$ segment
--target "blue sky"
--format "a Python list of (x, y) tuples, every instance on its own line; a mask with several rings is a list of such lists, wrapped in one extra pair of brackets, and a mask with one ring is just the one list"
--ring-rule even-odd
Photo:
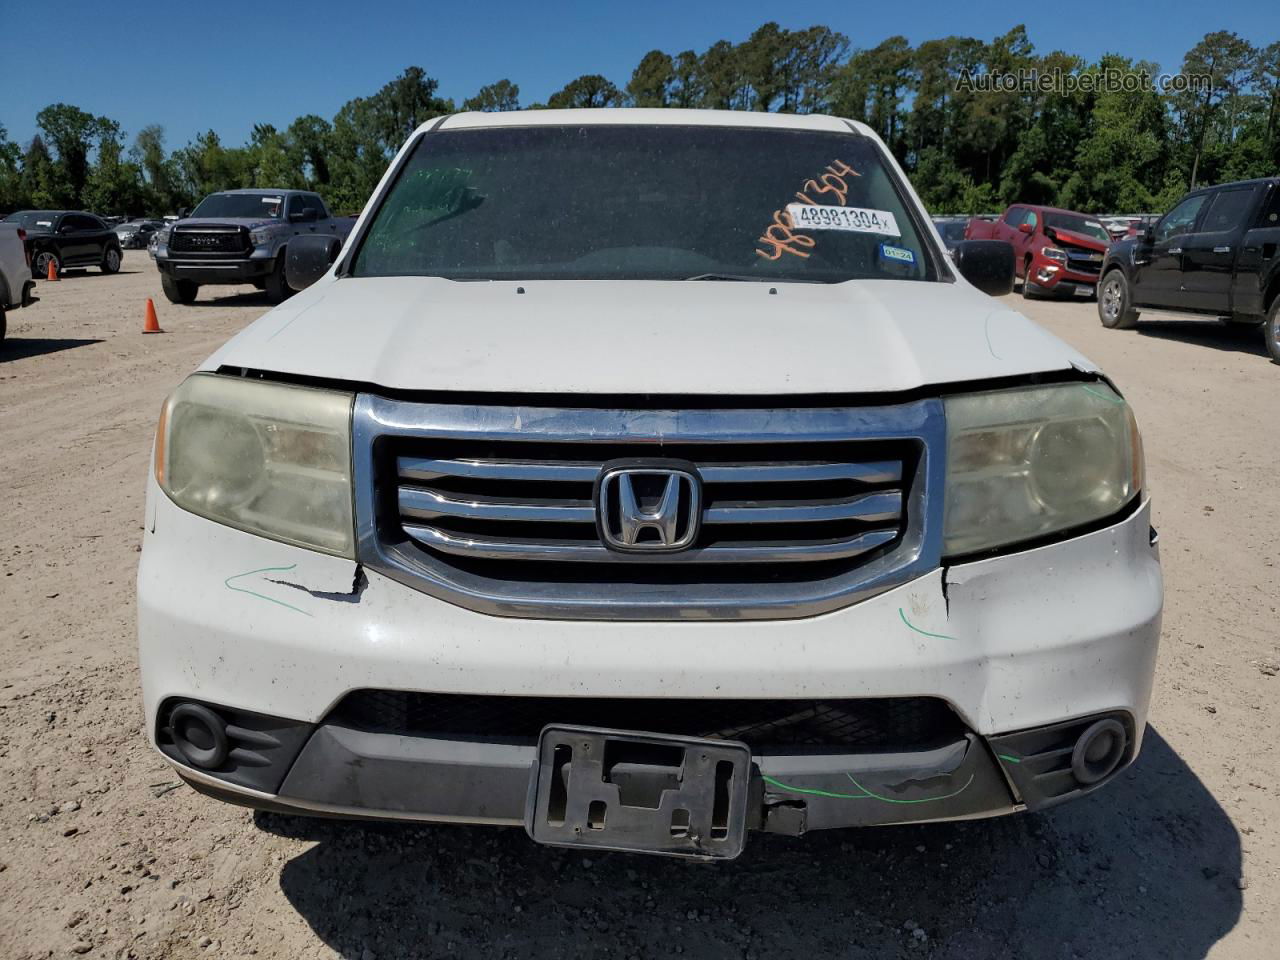
[(506, 76), (520, 86), (522, 104), (542, 100), (578, 74), (601, 72), (621, 87), (642, 55), (650, 49), (701, 51), (720, 38), (742, 41), (761, 23), (773, 18), (789, 29), (823, 23), (848, 35), (854, 47), (869, 47), (898, 32), (914, 43), (955, 33), (989, 39), (1024, 21), (1038, 50), (1062, 49), (1091, 59), (1113, 50), (1176, 70), (1184, 52), (1210, 30), (1229, 29), (1259, 46), (1280, 39), (1280, 0), (1126, 2), (1026, 4), (980, 0), (857, 2), (782, 5), (751, 0), (647, 0), (635, 3), (489, 0), (485, 2), (310, 2), (294, 4), (220, 0), (216, 3), (85, 3), (75, 0), (32, 18), (17, 13), (17, 0), (0, 0), (0, 18), (25, 23), (0, 51), (0, 123), (24, 146), (35, 131), (34, 114), (48, 103), (63, 101), (119, 121), (129, 138), (145, 123), (161, 123), (171, 150), (205, 129), (215, 129), (227, 144), (243, 143), (256, 121), (284, 126), (300, 114), (315, 113), (329, 119), (348, 98), (372, 93), (408, 65), (420, 65), (440, 81), (440, 93), (460, 102), (484, 84)]

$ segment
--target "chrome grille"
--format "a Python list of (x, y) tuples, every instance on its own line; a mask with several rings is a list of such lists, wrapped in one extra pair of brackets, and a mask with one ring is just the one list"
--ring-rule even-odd
[[(700, 535), (691, 550), (655, 555), (612, 552), (597, 537), (593, 486), (606, 461), (656, 451), (626, 446), (597, 449), (572, 444), (538, 445), (510, 442), (497, 451), (508, 456), (396, 457), (398, 510), (404, 532), (426, 548), (453, 556), (515, 561), (555, 561), (608, 564), (659, 563), (760, 563), (828, 561), (855, 557), (894, 541), (901, 532), (903, 459), (858, 462), (856, 449), (833, 450), (845, 462), (781, 462), (723, 459), (727, 456), (755, 457), (785, 453), (732, 447), (700, 451), (695, 464), (705, 490)], [(692, 451), (677, 443), (664, 445), (662, 454), (688, 461)]]
[[(942, 415), (938, 401), (863, 408), (676, 410), (592, 409), (404, 403), (363, 395), (357, 401), (355, 424), (357, 502), (362, 562), (396, 579), (461, 605), (503, 615), (563, 618), (663, 619), (806, 616), (842, 606), (937, 566), (940, 499), (928, 493), (941, 487)], [(700, 527), (692, 546), (678, 552), (617, 552), (600, 541), (595, 487), (605, 465), (635, 459), (689, 465), (701, 481)]]

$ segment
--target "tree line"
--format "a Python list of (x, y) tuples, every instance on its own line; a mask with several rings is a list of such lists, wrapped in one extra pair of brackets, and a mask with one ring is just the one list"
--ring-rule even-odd
[[(968, 81), (976, 75), (1159, 74), (1160, 66), (1110, 53), (1095, 63), (1062, 51), (1038, 53), (1021, 25), (989, 41), (956, 35), (912, 45), (901, 35), (856, 51), (846, 36), (823, 25), (790, 31), (771, 21), (737, 44), (723, 39), (701, 52), (647, 52), (621, 87), (601, 75), (580, 75), (534, 108), (631, 106), (830, 113), (863, 121), (876, 130), (903, 164), (929, 209), (937, 213), (988, 211), (1018, 200), (1092, 211), (1161, 211), (1192, 185), (1280, 174), (1280, 40), (1259, 47), (1229, 31), (1210, 32), (1182, 57), (1181, 73), (1209, 81), (1180, 91), (1151, 83), (1101, 89), (1043, 90), (1033, 85), (987, 91)], [(37, 133), (23, 149), (0, 127), (0, 211), (24, 208), (87, 208), (104, 214), (157, 215), (191, 206), (209, 192), (239, 187), (309, 188), (320, 192), (336, 212), (358, 213), (396, 150), (421, 122), (457, 110), (454, 101), (438, 96), (439, 82), (415, 65), (371, 95), (347, 101), (331, 120), (309, 113), (283, 128), (257, 123), (246, 144), (226, 146), (212, 129), (170, 152), (161, 125), (144, 126), (129, 143), (117, 122), (59, 102), (36, 114)], [(501, 111), (521, 108), (519, 87), (507, 78), (483, 87), (460, 105), (463, 110)]]

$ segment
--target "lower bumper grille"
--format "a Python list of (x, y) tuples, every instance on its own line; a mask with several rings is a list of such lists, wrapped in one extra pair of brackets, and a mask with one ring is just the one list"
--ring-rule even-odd
[(955, 739), (966, 731), (964, 725), (944, 701), (933, 698), (762, 700), (573, 698), (511, 697), (363, 690), (349, 693), (326, 719), (373, 732), (426, 736), (455, 736), (532, 742), (547, 724), (580, 725), (744, 742), (753, 747), (815, 747), (861, 750), (921, 748)]

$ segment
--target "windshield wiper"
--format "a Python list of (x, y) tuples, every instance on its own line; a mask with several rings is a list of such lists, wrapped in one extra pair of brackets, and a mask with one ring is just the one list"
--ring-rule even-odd
[(741, 280), (746, 283), (773, 283), (767, 276), (751, 276), (747, 274), (697, 274), (694, 276), (686, 276), (685, 280)]
[(824, 283), (833, 282), (816, 279), (788, 277), (784, 278), (722, 273), (705, 273), (684, 278), (687, 281), (734, 281), (768, 283)]

